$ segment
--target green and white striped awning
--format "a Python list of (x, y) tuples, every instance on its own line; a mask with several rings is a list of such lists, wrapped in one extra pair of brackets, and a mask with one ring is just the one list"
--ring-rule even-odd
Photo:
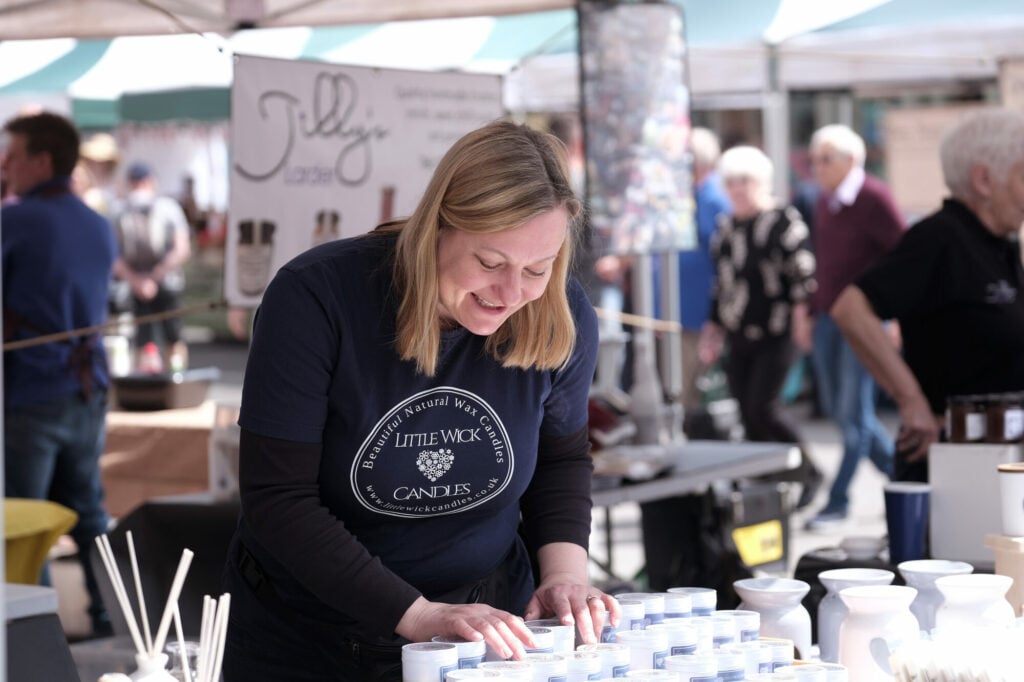
[[(82, 127), (113, 127), (119, 120), (144, 121), (175, 119), (211, 120), (227, 118), (233, 53), (393, 68), (449, 70), (503, 74), (514, 80), (530, 70), (550, 70), (540, 78), (520, 78), (526, 88), (561, 88), (563, 103), (572, 101), (575, 92), (576, 14), (571, 8), (529, 13), (333, 26), (276, 28), (239, 31), (226, 38), (216, 34), (180, 34), (77, 40), (67, 38), (0, 42), (0, 117), (34, 98), (49, 103), (60, 98)], [(903, 80), (990, 76), (997, 59), (1013, 51), (1014, 27), (1024, 26), (1024, 0), (703, 0), (672, 0), (683, 9), (691, 63), (691, 84), (694, 92), (760, 92), (766, 85), (766, 45), (775, 45), (780, 78), (786, 88), (847, 87), (854, 82), (889, 77)]]

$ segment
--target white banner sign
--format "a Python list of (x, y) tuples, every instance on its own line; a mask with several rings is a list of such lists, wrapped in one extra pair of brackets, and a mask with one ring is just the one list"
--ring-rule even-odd
[(503, 115), (500, 76), (470, 74), (402, 71), (249, 57), (237, 57), (232, 92), (230, 216), (225, 265), (225, 296), (232, 305), (255, 306), (273, 274), (298, 253), (329, 240), (365, 233), (390, 218), (411, 214), (439, 160), (451, 145), (464, 134)]

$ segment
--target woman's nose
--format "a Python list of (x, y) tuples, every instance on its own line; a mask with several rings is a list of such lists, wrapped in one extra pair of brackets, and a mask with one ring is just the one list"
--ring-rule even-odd
[(499, 290), (501, 297), (500, 305), (507, 306), (511, 306), (517, 304), (520, 300), (522, 296), (522, 274), (517, 269), (509, 268), (503, 275), (499, 284)]

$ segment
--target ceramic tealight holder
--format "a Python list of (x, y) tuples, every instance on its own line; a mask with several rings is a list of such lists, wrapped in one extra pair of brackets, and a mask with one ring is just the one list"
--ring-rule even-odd
[(819, 654), (821, 661), (834, 663), (838, 662), (838, 637), (840, 624), (849, 611), (838, 595), (841, 590), (858, 585), (890, 585), (896, 575), (890, 570), (867, 568), (842, 568), (823, 571), (818, 576), (819, 580), (826, 589), (828, 594), (819, 602), (817, 617)]
[(916, 590), (905, 586), (883, 585), (861, 585), (844, 589), (839, 593), (849, 612), (840, 625), (839, 636), (839, 662), (848, 669), (850, 679), (859, 682), (891, 682), (893, 678), (890, 662), (892, 652), (908, 642), (915, 641), (919, 635), (917, 620), (910, 611), (910, 605), (916, 595)]
[(943, 576), (935, 581), (935, 585), (944, 597), (944, 603), (936, 610), (935, 623), (936, 628), (951, 629), (969, 627), (1010, 627), (1014, 624), (1016, 616), (1013, 608), (1005, 597), (1013, 581), (1012, 577), (995, 574), (969, 574)]
[(743, 601), (736, 609), (755, 611), (761, 613), (760, 628), (760, 637), (780, 638), (791, 640), (796, 648), (798, 658), (809, 656), (811, 644), (811, 626), (810, 615), (801, 602), (810, 589), (809, 584), (801, 580), (774, 578), (752, 578), (735, 581), (733, 586)]
[(917, 617), (921, 631), (929, 632), (935, 627), (935, 614), (945, 600), (935, 584), (938, 579), (945, 576), (973, 573), (973, 566), (967, 562), (938, 559), (924, 559), (901, 562), (897, 567), (907, 585), (918, 590), (917, 595), (911, 605), (911, 612)]

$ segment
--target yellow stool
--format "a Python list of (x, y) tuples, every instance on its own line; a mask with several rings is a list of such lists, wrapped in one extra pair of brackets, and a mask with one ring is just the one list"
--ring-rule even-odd
[(6, 554), (6, 583), (38, 584), (42, 569), (50, 549), (60, 536), (75, 526), (78, 517), (75, 512), (59, 504), (44, 500), (13, 498), (4, 498), (4, 523)]

